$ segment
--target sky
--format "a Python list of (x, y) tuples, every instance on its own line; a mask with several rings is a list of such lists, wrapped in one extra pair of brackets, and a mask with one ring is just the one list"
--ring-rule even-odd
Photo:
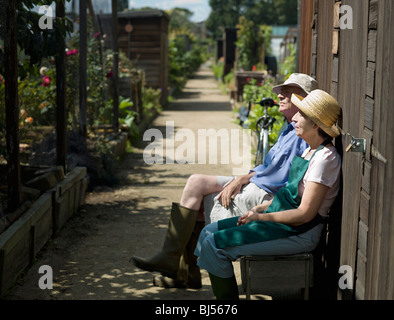
[(157, 8), (163, 10), (168, 10), (177, 7), (189, 9), (190, 11), (194, 13), (191, 19), (194, 22), (199, 22), (207, 19), (210, 13), (211, 9), (209, 5), (209, 0), (129, 0), (129, 9), (135, 8), (139, 8), (149, 6), (153, 8)]

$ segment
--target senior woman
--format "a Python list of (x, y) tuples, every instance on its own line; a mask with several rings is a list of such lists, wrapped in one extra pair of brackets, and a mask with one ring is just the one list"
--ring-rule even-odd
[(232, 265), (232, 261), (244, 255), (259, 255), (294, 254), (313, 250), (318, 244), (325, 219), (338, 193), (341, 162), (340, 157), (331, 139), (339, 135), (339, 131), (335, 124), (340, 116), (341, 109), (337, 101), (327, 93), (321, 90), (314, 90), (305, 99), (300, 96), (293, 94), (291, 100), (298, 108), (299, 112), (294, 116), (296, 134), (308, 143), (310, 147), (303, 153), (302, 157), (294, 157), (291, 167), (288, 182), (285, 187), (281, 188), (272, 200), (252, 208), (242, 216), (221, 220), (206, 226), (201, 233), (196, 247), (195, 254), (198, 258), (198, 266), (208, 271), (212, 286), (213, 292), (217, 299), (238, 299), (238, 289)]

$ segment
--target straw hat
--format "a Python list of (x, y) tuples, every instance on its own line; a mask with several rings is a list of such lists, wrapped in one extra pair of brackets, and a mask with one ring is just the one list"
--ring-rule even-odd
[(336, 125), (336, 123), (341, 113), (341, 108), (335, 98), (334, 98), (326, 92), (318, 89), (313, 91), (305, 98), (302, 97), (296, 94), (292, 94), (291, 100), (294, 105), (331, 137), (336, 137), (340, 135), (340, 131)]
[(271, 89), (277, 94), (280, 94), (282, 90), (283, 87), (288, 86), (293, 86), (298, 87), (305, 91), (305, 93), (309, 94), (312, 91), (318, 88), (318, 84), (316, 80), (308, 75), (300, 73), (294, 73), (290, 75), (290, 77), (281, 85), (275, 86)]

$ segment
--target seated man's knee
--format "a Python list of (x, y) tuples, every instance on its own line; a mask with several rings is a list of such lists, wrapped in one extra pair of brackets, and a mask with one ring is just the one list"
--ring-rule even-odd
[(189, 177), (187, 181), (187, 184), (193, 186), (199, 185), (200, 183), (204, 181), (204, 179), (205, 175), (199, 174), (193, 174), (190, 176)]
[(199, 174), (192, 174), (188, 179), (186, 184), (185, 189), (194, 190), (199, 190), (206, 186), (205, 181), (205, 175)]

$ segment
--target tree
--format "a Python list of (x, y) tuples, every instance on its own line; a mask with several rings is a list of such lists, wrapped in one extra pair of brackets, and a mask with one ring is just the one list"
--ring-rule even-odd
[(178, 8), (178, 7), (168, 11), (167, 12), (170, 18), (169, 27), (170, 32), (173, 32), (177, 34), (187, 33), (195, 28), (195, 24), (190, 20), (193, 14), (194, 13), (189, 10), (184, 8)]
[(296, 25), (298, 21), (298, 4), (297, 0), (275, 0), (273, 4), (276, 12), (277, 18), (277, 24), (282, 25)]
[(118, 0), (118, 11), (123, 11), (128, 9), (128, 0)]
[(209, 3), (212, 9), (211, 13), (206, 22), (207, 29), (211, 31), (215, 37), (219, 37), (223, 34), (223, 29), (227, 27), (235, 27), (238, 22), (240, 16), (244, 15), (251, 1), (247, 0), (210, 0)]
[(245, 16), (246, 19), (252, 21), (256, 26), (265, 24), (268, 25), (293, 25), (297, 24), (297, 8), (298, 0), (216, 0), (210, 0), (209, 2), (212, 11), (206, 22), (207, 28), (212, 32), (214, 37), (221, 37), (223, 33), (223, 29), (227, 27), (235, 27), (239, 20), (239, 16)]

